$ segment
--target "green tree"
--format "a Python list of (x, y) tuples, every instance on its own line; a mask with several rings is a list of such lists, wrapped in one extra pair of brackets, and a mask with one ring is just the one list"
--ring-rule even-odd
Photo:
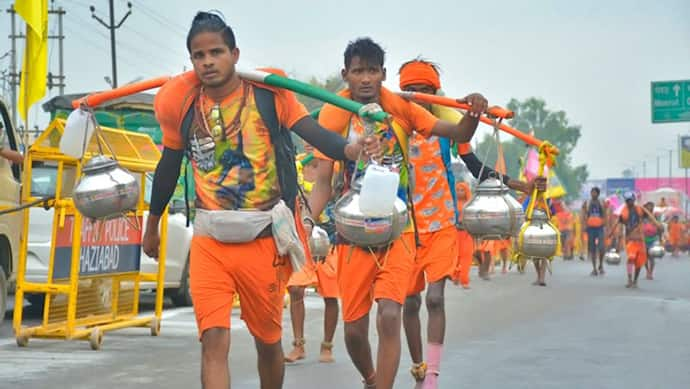
[[(555, 170), (556, 174), (567, 191), (569, 200), (577, 198), (581, 187), (588, 177), (588, 171), (586, 165), (574, 165), (572, 154), (581, 135), (581, 127), (570, 123), (565, 111), (552, 111), (547, 109), (545, 101), (538, 98), (532, 97), (522, 101), (511, 99), (506, 107), (515, 113), (515, 117), (509, 122), (511, 126), (527, 133), (533, 130), (536, 137), (543, 140), (547, 140), (559, 148), (560, 152)], [(527, 148), (525, 144), (516, 139), (502, 141), (503, 149), (509, 176), (518, 178), (521, 158), (525, 155)], [(480, 143), (476, 151), (479, 158), (484, 159), (488, 149), (488, 156), (485, 161), (493, 167), (496, 160), (496, 144), (492, 137), (487, 136)], [(510, 135), (501, 134), (502, 140)]]

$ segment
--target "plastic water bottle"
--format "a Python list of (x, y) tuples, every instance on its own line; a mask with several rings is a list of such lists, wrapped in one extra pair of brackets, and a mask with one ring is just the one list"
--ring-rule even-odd
[(66, 121), (64, 132), (60, 141), (59, 148), (63, 154), (76, 158), (81, 158), (89, 144), (94, 131), (94, 119), (91, 117), (92, 113), (83, 110), (79, 108), (71, 112)]
[(360, 192), (359, 201), (360, 210), (363, 215), (373, 217), (381, 217), (390, 215), (393, 210), (399, 184), (399, 177), (398, 173), (392, 171), (387, 167), (371, 163), (367, 168), (364, 175)]

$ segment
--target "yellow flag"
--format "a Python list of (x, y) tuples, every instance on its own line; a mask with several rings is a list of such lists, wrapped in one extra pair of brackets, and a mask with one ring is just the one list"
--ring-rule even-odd
[(18, 109), (22, 118), (26, 123), (29, 107), (39, 100), (45, 95), (48, 60), (48, 0), (15, 0), (15, 10), (25, 21), (27, 25), (26, 40), (21, 75), (19, 99), (17, 103)]

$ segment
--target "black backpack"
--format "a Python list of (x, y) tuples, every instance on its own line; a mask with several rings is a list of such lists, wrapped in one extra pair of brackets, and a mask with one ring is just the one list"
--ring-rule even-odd
[[(305, 196), (298, 184), (296, 164), (295, 165), (296, 150), (289, 129), (283, 128), (278, 119), (275, 104), (274, 93), (268, 89), (252, 85), (256, 105), (262, 120), (268, 128), (275, 155), (275, 161), (279, 185), (281, 193), (281, 198), (294, 213), (298, 195), (302, 198), (306, 204)], [(181, 132), (186, 144), (188, 140), (195, 113), (195, 103), (193, 103), (183, 118)], [(185, 165), (184, 178), (184, 193), (186, 208), (187, 226), (190, 222), (190, 216), (187, 173), (189, 169)]]

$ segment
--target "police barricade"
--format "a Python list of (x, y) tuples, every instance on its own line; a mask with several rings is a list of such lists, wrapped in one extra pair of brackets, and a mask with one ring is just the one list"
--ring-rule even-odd
[[(159, 335), (164, 293), (165, 252), (167, 236), (167, 211), (163, 215), (161, 225), (161, 249), (157, 273), (145, 274), (140, 272), (141, 246), (144, 213), (149, 209), (145, 199), (145, 175), (154, 171), (161, 154), (149, 136), (102, 127), (92, 140), (83, 159), (87, 161), (93, 156), (101, 153), (98, 141), (107, 143), (121, 166), (127, 169), (136, 177), (140, 177), (140, 193), (136, 210), (110, 220), (93, 220), (83, 217), (75, 208), (71, 196), (74, 185), (81, 177), (82, 161), (63, 155), (58, 148), (65, 124), (64, 120), (55, 119), (30, 148), (25, 159), (24, 180), (22, 190), (22, 203), (26, 204), (40, 200), (32, 195), (32, 166), (37, 165), (55, 167), (55, 195), (39, 205), (54, 211), (50, 239), (50, 250), (47, 272), (37, 279), (33, 272), (27, 280), (27, 261), (31, 216), (30, 208), (23, 211), (23, 228), (18, 262), (16, 298), (13, 322), (17, 344), (26, 347), (30, 338), (43, 338), (88, 340), (92, 349), (99, 349), (105, 332), (128, 327), (149, 327), (152, 336)], [(42, 324), (30, 327), (23, 325), (24, 314), (23, 303), (26, 294), (43, 296)], [(140, 315), (139, 307), (140, 286), (142, 282), (155, 282), (155, 308), (152, 314)], [(112, 157), (108, 151), (104, 155)]]

